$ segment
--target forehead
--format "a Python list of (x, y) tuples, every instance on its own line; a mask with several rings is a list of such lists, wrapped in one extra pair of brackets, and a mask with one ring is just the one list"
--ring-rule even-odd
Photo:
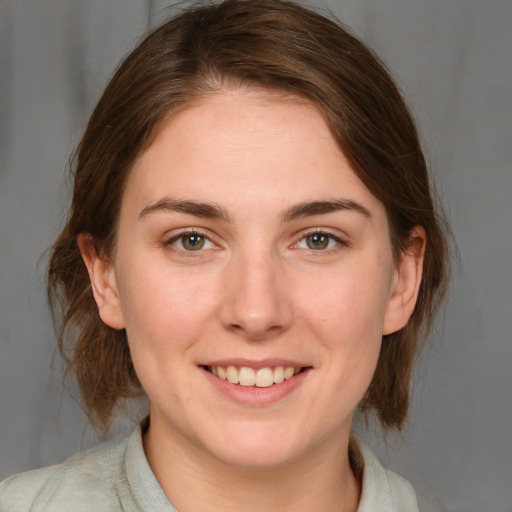
[(162, 125), (153, 142), (136, 161), (128, 181), (126, 194), (142, 203), (156, 201), (165, 195), (188, 198), (192, 194), (196, 200), (221, 202), (227, 207), (258, 200), (262, 208), (344, 195), (355, 196), (348, 198), (369, 203), (372, 208), (380, 204), (355, 174), (333, 137), (323, 115), (316, 106), (299, 97), (258, 90), (239, 89), (211, 94), (168, 118)]
[(190, 142), (194, 147), (195, 156), (201, 156), (204, 150), (213, 149), (228, 151), (237, 150), (242, 154), (246, 150), (264, 145), (269, 149), (278, 149), (282, 151), (307, 139), (309, 144), (304, 149), (311, 149), (321, 141), (325, 150), (339, 157), (344, 158), (331, 134), (322, 112), (315, 104), (297, 95), (258, 88), (243, 88), (243, 87), (216, 91), (197, 99), (172, 115), (162, 123), (156, 139), (161, 138), (161, 143), (148, 148), (146, 158), (164, 144), (172, 143), (185, 151), (190, 151)]

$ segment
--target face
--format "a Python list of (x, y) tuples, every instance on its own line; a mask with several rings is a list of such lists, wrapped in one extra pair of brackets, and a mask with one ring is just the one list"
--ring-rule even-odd
[(383, 334), (402, 328), (410, 313), (404, 306), (404, 290), (415, 296), (410, 277), (414, 265), (398, 265), (393, 261), (385, 208), (364, 186), (337, 147), (321, 114), (315, 107), (300, 100), (273, 96), (269, 93), (242, 90), (214, 94), (168, 120), (151, 146), (139, 158), (129, 176), (121, 207), (117, 246), (109, 262), (85, 254), (102, 318), (114, 328), (125, 328), (136, 372), (150, 400), (151, 430), (179, 446), (190, 446), (196, 454), (237, 465), (276, 465), (347, 442), (354, 410), (367, 389), (375, 369)]

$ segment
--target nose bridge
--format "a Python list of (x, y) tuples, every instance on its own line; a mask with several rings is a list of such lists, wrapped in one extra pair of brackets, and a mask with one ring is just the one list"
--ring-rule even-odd
[(225, 291), (221, 305), (221, 320), (225, 327), (252, 339), (262, 339), (287, 329), (291, 321), (292, 313), (291, 303), (286, 283), (286, 277), (282, 262), (278, 255), (269, 248), (256, 250), (253, 246), (253, 250), (241, 251), (235, 254), (226, 269)]

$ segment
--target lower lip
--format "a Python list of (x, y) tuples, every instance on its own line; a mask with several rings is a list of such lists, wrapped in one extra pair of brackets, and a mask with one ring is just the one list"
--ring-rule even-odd
[(307, 368), (299, 373), (281, 383), (262, 388), (245, 386), (229, 383), (231, 382), (219, 378), (203, 368), (201, 370), (210, 383), (220, 392), (225, 396), (238, 403), (253, 406), (262, 406), (271, 404), (279, 401), (291, 393), (301, 385), (307, 377), (311, 369)]

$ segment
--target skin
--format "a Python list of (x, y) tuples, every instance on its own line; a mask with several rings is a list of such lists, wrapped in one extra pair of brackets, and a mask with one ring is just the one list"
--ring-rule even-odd
[[(150, 402), (150, 428), (144, 439), (147, 458), (166, 495), (178, 510), (357, 510), (361, 486), (349, 467), (348, 444), (353, 413), (372, 379), (383, 335), (403, 328), (413, 310), (420, 282), (425, 236), (420, 226), (411, 231), (411, 249), (398, 263), (393, 260), (385, 208), (360, 181), (337, 146), (321, 114), (314, 106), (296, 98), (278, 96), (270, 92), (239, 89), (214, 93), (167, 120), (153, 143), (138, 159), (128, 179), (122, 202), (116, 248), (110, 259), (97, 255), (86, 234), (78, 239), (103, 321), (116, 330), (125, 327), (135, 368)], [(309, 369), (292, 389), (275, 401), (243, 403), (220, 390), (202, 366), (215, 361), (242, 360), (257, 366), (263, 360), (285, 360)], [(344, 208), (298, 214), (297, 204), (343, 201)], [(200, 234), (201, 250), (190, 250), (190, 231)], [(326, 248), (311, 248), (315, 232), (328, 242)], [(197, 203), (215, 205), (215, 216), (197, 207)]]

